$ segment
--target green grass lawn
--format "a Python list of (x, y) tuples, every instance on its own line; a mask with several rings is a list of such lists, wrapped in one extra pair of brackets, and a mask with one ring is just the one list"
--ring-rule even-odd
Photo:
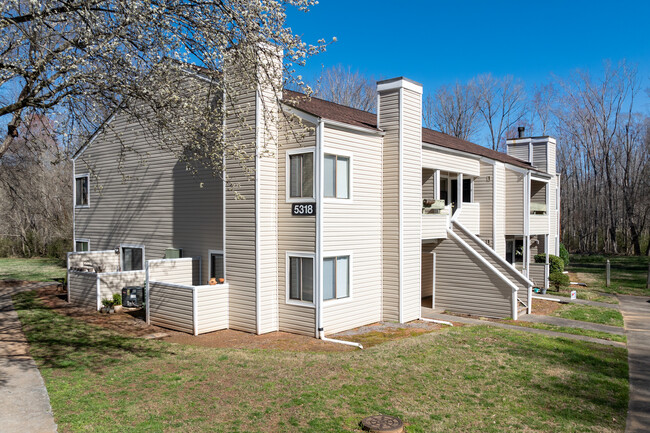
[(276, 350), (219, 349), (178, 345), (123, 337), (58, 314), (42, 306), (31, 292), (13, 297), (32, 351), (46, 383), (59, 431), (137, 432), (141, 431), (196, 432), (355, 432), (361, 418), (374, 414), (399, 415), (407, 425), (407, 432), (588, 432), (624, 432), (628, 400), (628, 370), (626, 349), (481, 326), (448, 327), (440, 331), (381, 344), (366, 350), (330, 353), (288, 352)]
[(42, 258), (33, 258), (29, 259), (21, 258), (0, 258), (0, 280), (47, 281), (58, 278), (65, 278), (66, 274), (65, 264), (58, 259)]
[[(603, 292), (644, 296), (650, 296), (650, 290), (646, 289), (648, 267), (649, 257), (625, 256), (581, 255), (572, 255), (570, 258), (570, 263), (565, 270), (581, 274), (591, 289), (595, 288)], [(610, 288), (606, 287), (606, 278), (605, 263), (609, 258), (611, 267)]]
[(607, 325), (623, 327), (624, 325), (622, 314), (616, 309), (577, 304), (571, 304), (567, 305), (564, 305), (550, 315), (562, 318), (582, 321), (603, 324)]
[(601, 339), (625, 343), (627, 342), (626, 336), (624, 335), (613, 334), (605, 332), (581, 329), (579, 328), (566, 327), (543, 323), (528, 322), (522, 321), (504, 320), (503, 322), (508, 324), (552, 331), (584, 336)]

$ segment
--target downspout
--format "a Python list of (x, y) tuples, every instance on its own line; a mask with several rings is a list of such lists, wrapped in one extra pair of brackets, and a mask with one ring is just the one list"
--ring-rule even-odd
[(422, 317), (421, 316), (419, 320), (427, 322), (429, 322), (451, 326), (453, 327), (454, 326), (451, 322), (440, 320), (430, 319)]

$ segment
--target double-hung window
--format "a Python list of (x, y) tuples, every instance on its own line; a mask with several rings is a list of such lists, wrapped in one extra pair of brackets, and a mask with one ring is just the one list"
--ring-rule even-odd
[(326, 300), (346, 298), (350, 296), (350, 256), (338, 256), (334, 257), (327, 257), (323, 259), (323, 299)]
[(89, 206), (89, 175), (87, 174), (75, 176), (75, 206), (80, 207), (85, 207)]
[(289, 291), (288, 296), (289, 300), (312, 303), (314, 294), (314, 270), (312, 257), (306, 257), (288, 256), (289, 264), (288, 286)]
[(313, 187), (313, 164), (314, 152), (307, 152), (305, 153), (298, 153), (289, 155), (289, 168), (290, 172), (289, 181), (289, 198), (314, 198)]
[(345, 156), (325, 154), (324, 158), (324, 197), (331, 198), (337, 198), (346, 199), (350, 198), (350, 158)]
[(121, 253), (122, 271), (129, 271), (144, 270), (144, 248), (141, 246), (121, 246)]

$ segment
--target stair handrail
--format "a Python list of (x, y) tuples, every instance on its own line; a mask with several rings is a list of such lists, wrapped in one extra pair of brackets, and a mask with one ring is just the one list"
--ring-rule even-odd
[(462, 224), (457, 220), (452, 223), (458, 226), (461, 230), (473, 240), (483, 247), (484, 251), (485, 250), (502, 265), (508, 269), (515, 272), (518, 278), (522, 279), (526, 284), (528, 286), (532, 286), (535, 284), (520, 272), (511, 264), (504, 259), (491, 248), (482, 240), (478, 237), (472, 233)]

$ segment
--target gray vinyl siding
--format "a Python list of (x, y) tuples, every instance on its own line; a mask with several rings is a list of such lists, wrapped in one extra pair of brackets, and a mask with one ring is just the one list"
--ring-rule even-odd
[(193, 292), (191, 287), (183, 287), (157, 282), (150, 282), (149, 287), (149, 311), (150, 323), (153, 325), (188, 333), (194, 334), (193, 301)]
[[(256, 261), (255, 176), (255, 152), (256, 134), (255, 125), (256, 91), (249, 89), (241, 89), (241, 93), (237, 95), (237, 102), (245, 124), (241, 124), (232, 107), (227, 109), (226, 129), (227, 141), (238, 147), (252, 159), (243, 163), (238, 160), (228, 159), (226, 163), (226, 171), (228, 178), (234, 185), (241, 197), (237, 196), (233, 190), (227, 187), (225, 200), (226, 212), (226, 246), (225, 250), (226, 268), (226, 278), (229, 283), (230, 329), (256, 333)], [(219, 221), (215, 218), (215, 224)]]
[(545, 203), (546, 199), (546, 183), (532, 180), (531, 183), (531, 202), (536, 203)]
[(207, 250), (222, 248), (222, 186), (221, 181), (202, 169), (195, 178), (170, 151), (161, 149), (140, 124), (118, 113), (103, 132), (80, 154), (75, 164), (75, 174), (90, 173), (90, 199), (89, 208), (75, 208), (75, 237), (89, 239), (92, 250), (113, 250), (123, 243), (144, 245), (146, 259), (161, 259), (166, 248), (182, 248), (185, 256), (203, 256), (204, 272), (207, 273)]
[(197, 333), (200, 334), (228, 328), (228, 306), (229, 292), (228, 285), (218, 285), (214, 286), (199, 286), (194, 288), (197, 292)]
[(480, 235), (483, 240), (493, 245), (493, 198), (494, 186), (493, 165), (482, 162), (480, 165), (481, 175), (474, 180), (474, 202), (480, 203)]
[(352, 199), (327, 199), (323, 205), (323, 256), (328, 257), (340, 252), (348, 252), (352, 255), (350, 276), (351, 280), (352, 295), (349, 299), (324, 301), (323, 306), (323, 327), (326, 334), (337, 332), (376, 322), (381, 321), (382, 262), (381, 247), (382, 217), (381, 213), (382, 181), (382, 142), (380, 137), (350, 132), (332, 128), (324, 128), (324, 153), (337, 154), (341, 151), (352, 153), (351, 160), (352, 183), (351, 187)]
[(90, 308), (97, 310), (98, 306), (97, 301), (97, 274), (93, 273), (84, 273), (73, 271), (69, 271), (69, 300), (72, 304), (83, 307)]
[(524, 182), (525, 176), (520, 173), (506, 169), (506, 235), (522, 235), (524, 232)]
[(420, 318), (421, 314), (421, 239), (422, 195), (421, 183), (422, 167), (422, 139), (421, 135), (422, 127), (422, 95), (408, 89), (403, 89), (403, 159), (402, 163), (403, 177), (403, 195), (402, 246), (402, 291), (403, 311), (402, 321), (406, 322)]
[[(380, 94), (380, 110), (378, 119), (381, 127), (385, 131), (383, 151), (383, 219), (382, 235), (383, 239), (383, 287), (382, 320), (389, 321), (399, 321), (399, 271), (400, 267), (399, 246), (399, 150), (398, 146), (399, 122), (399, 114), (400, 104), (398, 91)], [(421, 183), (421, 174), (419, 178)]]
[(280, 122), (281, 126), (279, 138), (280, 144), (278, 151), (278, 170), (277, 174), (278, 196), (278, 272), (277, 298), (279, 315), (279, 330), (298, 334), (316, 336), (315, 315), (315, 308), (307, 306), (294, 305), (286, 303), (287, 295), (286, 266), (286, 252), (294, 252), (315, 254), (316, 226), (316, 220), (314, 216), (291, 216), (291, 203), (287, 201), (286, 168), (286, 151), (291, 149), (313, 147), (316, 143), (315, 125), (305, 122), (302, 126), (294, 119), (281, 117)]
[(124, 287), (131, 286), (144, 286), (146, 277), (145, 271), (131, 271), (129, 272), (125, 272), (105, 274), (98, 274), (99, 281), (100, 299), (112, 298), (113, 294), (117, 293), (121, 294)]
[(506, 172), (505, 165), (501, 163), (496, 163), (496, 175), (494, 179), (496, 191), (496, 201), (494, 205), (495, 218), (496, 218), (494, 241), (495, 242), (494, 249), (501, 257), (505, 257), (506, 251), (505, 237), (506, 217)]
[(529, 267), (529, 276), (531, 280), (535, 283), (535, 287), (541, 288), (545, 287), (545, 264), (541, 263), (531, 263)]
[[(421, 260), (422, 266), (421, 289), (421, 297), (427, 297), (433, 295), (434, 260), (434, 256), (431, 252), (427, 251), (423, 251)], [(424, 249), (428, 249), (425, 246)]]
[(468, 251), (451, 238), (443, 241), (432, 250), (436, 253), (436, 274), (435, 307), (459, 313), (463, 313), (489, 317), (511, 317), (511, 301), (512, 291), (509, 285), (490, 270)]
[(434, 200), (435, 186), (434, 170), (430, 169), (426, 169), (422, 168), (422, 200)]

